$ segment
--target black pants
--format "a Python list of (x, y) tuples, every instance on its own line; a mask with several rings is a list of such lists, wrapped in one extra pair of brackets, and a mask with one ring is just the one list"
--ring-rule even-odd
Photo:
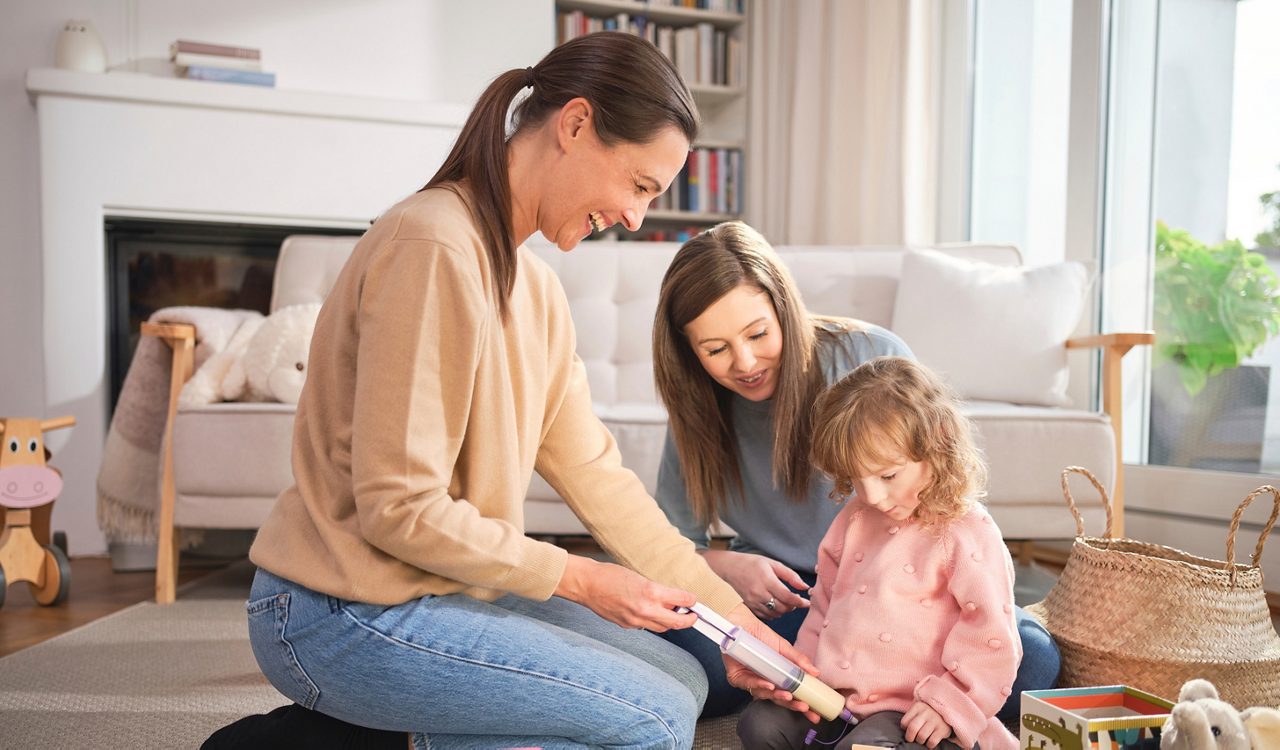
[[(805, 750), (804, 738), (810, 729), (817, 730), (817, 735), (811, 748), (833, 747), (837, 750), (848, 750), (854, 743), (900, 750), (929, 750), (926, 745), (906, 741), (900, 723), (904, 713), (887, 711), (871, 714), (846, 733), (835, 745), (830, 745), (848, 725), (842, 720), (822, 721), (814, 726), (804, 715), (768, 701), (756, 700), (747, 707), (738, 723), (737, 732), (747, 750)], [(959, 746), (947, 739), (937, 745), (938, 750), (960, 750)]]

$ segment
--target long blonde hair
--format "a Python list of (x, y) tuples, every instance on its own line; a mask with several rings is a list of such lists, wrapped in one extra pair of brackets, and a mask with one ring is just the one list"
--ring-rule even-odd
[(654, 371), (658, 393), (669, 414), (669, 422), (685, 478), (686, 493), (699, 521), (708, 525), (719, 519), (729, 489), (742, 501), (743, 488), (731, 413), (732, 392), (715, 382), (700, 363), (684, 332), (684, 327), (732, 290), (745, 284), (768, 295), (777, 317), (783, 342), (776, 386), (771, 405), (775, 426), (772, 455), (773, 482), (797, 503), (806, 497), (812, 474), (808, 447), (812, 430), (811, 405), (826, 383), (818, 361), (818, 341), (835, 338), (853, 322), (809, 315), (791, 276), (764, 237), (743, 222), (724, 222), (691, 238), (677, 252), (662, 281), (653, 333)]
[(986, 464), (974, 441), (970, 420), (961, 413), (959, 402), (951, 390), (924, 366), (903, 357), (881, 356), (860, 365), (821, 395), (815, 404), (812, 455), (813, 464), (834, 479), (835, 493), (846, 496), (854, 492), (853, 480), (890, 463), (899, 456), (928, 465), (931, 476), (919, 493), (920, 504), (914, 513), (925, 525), (936, 526), (963, 515), (985, 494)]

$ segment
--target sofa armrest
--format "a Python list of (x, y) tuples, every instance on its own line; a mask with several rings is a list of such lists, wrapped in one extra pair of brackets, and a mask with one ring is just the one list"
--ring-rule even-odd
[(173, 603), (176, 595), (177, 565), (177, 530), (174, 523), (175, 503), (175, 491), (173, 461), (173, 428), (181, 390), (193, 374), (194, 364), (195, 327), (187, 324), (164, 324), (144, 322), (141, 327), (141, 335), (159, 338), (173, 349), (167, 411), (164, 431), (161, 494), (158, 523), (156, 598), (158, 603)]
[(1069, 349), (1098, 348), (1103, 349), (1102, 370), (1102, 384), (1103, 410), (1109, 417), (1115, 440), (1116, 462), (1115, 486), (1112, 495), (1113, 517), (1113, 533), (1117, 536), (1124, 536), (1124, 490), (1123, 451), (1123, 408), (1121, 366), (1124, 355), (1135, 346), (1154, 344), (1155, 337), (1153, 332), (1118, 332), (1092, 335), (1068, 339), (1065, 346)]

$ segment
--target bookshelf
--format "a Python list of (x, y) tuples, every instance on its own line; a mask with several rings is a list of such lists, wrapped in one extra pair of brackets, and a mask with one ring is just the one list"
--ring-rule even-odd
[(616, 239), (683, 240), (693, 231), (740, 216), (743, 204), (743, 168), (747, 115), (747, 0), (696, 0), (710, 9), (658, 2), (652, 3), (629, 0), (554, 0), (557, 44), (582, 34), (600, 30), (626, 31), (647, 38), (667, 54), (688, 83), (702, 117), (703, 129), (686, 166), (670, 190), (651, 205), (643, 229), (634, 235), (624, 233)]

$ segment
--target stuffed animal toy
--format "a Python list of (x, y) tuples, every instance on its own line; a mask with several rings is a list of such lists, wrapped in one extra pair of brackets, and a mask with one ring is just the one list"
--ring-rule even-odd
[(1245, 710), (1241, 713), (1241, 717), (1252, 743), (1253, 750), (1280, 750), (1280, 709), (1269, 707), (1253, 707)]
[(258, 401), (276, 401), (297, 404), (305, 379), (309, 350), (316, 321), (321, 305), (314, 303), (296, 305), (280, 308), (265, 318), (249, 340), (241, 357), (230, 366), (222, 382), (221, 394), (224, 400)]
[(1164, 725), (1160, 743), (1161, 750), (1250, 750), (1251, 744), (1238, 711), (1230, 704), (1220, 700), (1218, 691), (1212, 683), (1202, 679), (1194, 679), (1184, 684), (1169, 718)]
[(194, 373), (184, 386), (179, 397), (179, 405), (185, 408), (211, 403), (222, 400), (222, 388), (228, 372), (234, 364), (242, 359), (249, 343), (265, 319), (260, 313), (255, 313), (243, 319), (227, 341), (226, 346), (209, 357)]

